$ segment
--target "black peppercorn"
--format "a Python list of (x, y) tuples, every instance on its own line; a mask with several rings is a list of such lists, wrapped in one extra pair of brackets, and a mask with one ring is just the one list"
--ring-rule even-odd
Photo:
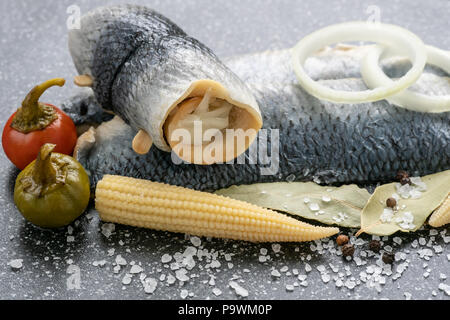
[(337, 245), (340, 246), (347, 244), (349, 241), (349, 237), (345, 235), (342, 235), (342, 234), (338, 236), (336, 240)]
[(394, 208), (397, 204), (397, 203), (396, 199), (392, 198), (388, 198), (386, 202), (387, 207), (392, 208)]
[(411, 186), (411, 181), (409, 177), (405, 177), (400, 179), (400, 184), (403, 185), (410, 184)]
[(345, 244), (342, 248), (342, 253), (344, 257), (351, 256), (353, 256), (354, 255), (355, 249), (353, 245), (351, 244)]
[(399, 170), (396, 177), (396, 180), (400, 181), (405, 178), (409, 178), (409, 174), (405, 171), (403, 170)]
[(374, 252), (377, 253), (380, 251), (381, 247), (381, 243), (377, 240), (371, 240), (369, 243), (369, 249)]
[(382, 261), (386, 264), (392, 264), (394, 262), (395, 258), (394, 254), (392, 253), (385, 252), (382, 257)]

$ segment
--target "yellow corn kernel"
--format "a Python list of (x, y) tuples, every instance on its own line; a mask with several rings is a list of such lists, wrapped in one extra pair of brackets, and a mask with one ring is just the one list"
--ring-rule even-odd
[(295, 242), (316, 240), (334, 235), (339, 232), (339, 228), (313, 226), (277, 212), (244, 202), (217, 195), (149, 181), (119, 176), (105, 175), (101, 181), (97, 183), (95, 205), (103, 221), (170, 232), (186, 233), (191, 235), (257, 242)]
[(429, 220), (429, 224), (434, 227), (440, 227), (450, 223), (450, 195), (448, 195), (446, 199), (443, 203), (431, 216)]

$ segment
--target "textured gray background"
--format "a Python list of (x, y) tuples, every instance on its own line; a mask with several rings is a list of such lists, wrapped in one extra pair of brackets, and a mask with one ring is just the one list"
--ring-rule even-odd
[[(129, 285), (122, 285), (122, 278), (129, 269), (129, 265), (117, 274), (112, 271), (115, 255), (120, 254), (129, 262), (133, 261), (143, 267), (147, 275), (156, 278), (163, 274), (173, 273), (161, 263), (161, 256), (165, 253), (183, 252), (191, 243), (181, 235), (117, 226), (114, 234), (107, 239), (100, 232), (101, 225), (94, 210), (90, 210), (93, 218), (81, 217), (73, 232), (75, 242), (67, 242), (67, 229), (56, 231), (43, 231), (25, 222), (13, 205), (12, 190), (17, 172), (1, 151), (0, 156), (0, 299), (179, 299), (181, 290), (186, 289), (196, 299), (216, 298), (207, 282), (214, 274), (216, 286), (223, 292), (220, 299), (233, 299), (237, 297), (227, 283), (234, 277), (238, 277), (241, 285), (249, 291), (249, 299), (378, 299), (382, 298), (403, 299), (410, 296), (414, 299), (448, 299), (444, 292), (438, 289), (439, 282), (449, 284), (450, 280), (440, 279), (441, 272), (450, 277), (448, 256), (450, 249), (438, 235), (432, 245), (442, 245), (444, 252), (433, 256), (429, 262), (420, 259), (416, 248), (411, 248), (411, 242), (422, 236), (429, 240), (429, 230), (404, 238), (402, 245), (393, 245), (396, 251), (405, 253), (409, 266), (399, 279), (388, 278), (380, 293), (362, 283), (352, 290), (345, 288), (337, 289), (333, 280), (324, 285), (315, 267), (324, 264), (333, 277), (329, 263), (339, 267), (339, 272), (346, 272), (344, 267), (349, 265), (351, 276), (357, 279), (367, 266), (375, 263), (375, 258), (364, 258), (368, 265), (360, 266), (332, 254), (318, 254), (310, 250), (310, 244), (283, 244), (280, 253), (275, 254), (269, 245), (202, 239), (202, 246), (210, 252), (217, 251), (222, 265), (218, 270), (206, 270), (207, 261), (197, 261), (197, 265), (188, 275), (196, 275), (182, 287), (178, 281), (170, 286), (161, 281), (153, 295), (145, 294), (137, 275)], [(216, 0), (175, 0), (153, 1), (133, 1), (148, 5), (170, 18), (191, 35), (208, 45), (220, 56), (225, 56), (293, 46), (301, 37), (321, 27), (338, 22), (367, 19), (369, 5), (377, 5), (380, 9), (382, 22), (394, 23), (412, 30), (428, 43), (449, 50), (450, 1), (423, 1), (372, 1)], [(70, 78), (76, 74), (67, 49), (66, 8), (74, 4), (80, 6), (82, 14), (99, 5), (117, 3), (121, 1), (60, 1), (42, 0), (14, 1), (0, 0), (0, 77), (1, 127), (20, 103), (27, 92), (36, 84), (53, 77)], [(295, 287), (293, 292), (286, 291), (285, 285), (295, 283), (295, 277), (284, 275), (276, 280), (270, 274), (273, 268), (297, 268), (304, 274), (304, 261), (309, 256), (314, 270), (308, 276), (308, 287)], [(44, 95), (42, 101), (57, 104), (74, 91), (73, 85), (69, 82), (63, 89), (55, 88)], [(81, 290), (68, 290), (66, 285), (68, 264), (78, 265), (81, 271)], [(260, 248), (267, 248), (272, 258), (270, 262), (260, 263), (258, 259)], [(24, 259), (23, 267), (16, 272), (6, 263), (13, 259)], [(108, 262), (103, 268), (93, 266), (93, 262), (104, 259)], [(224, 253), (234, 254), (229, 268), (224, 258)], [(107, 256), (107, 249), (115, 248), (114, 256)], [(422, 274), (428, 270), (430, 275), (426, 278)]]

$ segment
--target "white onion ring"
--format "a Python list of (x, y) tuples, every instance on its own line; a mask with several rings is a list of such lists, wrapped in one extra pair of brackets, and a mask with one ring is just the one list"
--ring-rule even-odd
[[(405, 89), (418, 80), (425, 67), (427, 58), (425, 46), (421, 39), (411, 32), (398, 26), (378, 23), (358, 22), (349, 22), (330, 26), (315, 32), (303, 38), (293, 49), (293, 54), (292, 59), (295, 72), (302, 87), (312, 95), (320, 99), (340, 103), (358, 103), (382, 100), (399, 92)], [(310, 78), (304, 69), (303, 65), (308, 57), (323, 48), (329, 45), (340, 42), (350, 42), (352, 41), (369, 41), (397, 48), (401, 46), (403, 52), (407, 53), (413, 63), (413, 67), (401, 78), (386, 85), (370, 90), (354, 92), (334, 90), (322, 85)]]
[[(414, 111), (434, 113), (446, 112), (450, 112), (450, 95), (440, 96), (429, 96), (406, 89), (397, 94), (387, 98), (390, 103)], [(362, 61), (361, 68), (361, 74), (367, 86), (371, 88), (388, 85), (393, 82), (383, 71), (378, 64), (381, 56), (386, 49), (381, 46), (374, 46)], [(450, 53), (446, 51), (430, 46), (426, 46), (428, 58), (428, 63), (436, 66), (442, 69), (450, 74)]]

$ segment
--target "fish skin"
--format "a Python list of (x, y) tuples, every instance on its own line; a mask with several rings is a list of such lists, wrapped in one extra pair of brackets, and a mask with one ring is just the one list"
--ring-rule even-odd
[[(289, 176), (294, 177), (294, 181), (319, 181), (326, 184), (341, 183), (373, 183), (392, 180), (399, 169), (406, 170), (415, 175), (423, 175), (450, 169), (450, 113), (432, 114), (415, 112), (393, 106), (386, 101), (353, 105), (343, 105), (319, 100), (305, 92), (298, 84), (282, 83), (248, 83), (261, 107), (265, 128), (280, 129), (280, 169), (276, 175), (261, 176), (261, 166), (248, 164), (248, 154), (246, 154), (246, 164), (218, 164), (207, 166), (185, 164), (173, 165), (171, 155), (154, 148), (146, 155), (141, 156), (134, 153), (127, 142), (136, 133), (133, 129), (116, 119), (112, 131), (106, 130), (98, 133), (96, 143), (79, 153), (78, 159), (89, 172), (93, 187), (104, 174), (116, 174), (151, 180), (206, 191), (216, 190), (234, 185), (267, 182), (286, 181)], [(425, 73), (412, 89), (435, 95), (450, 94), (449, 80), (430, 73)], [(341, 90), (363, 90), (367, 88), (361, 79), (350, 78), (335, 80), (319, 80), (324, 84)], [(391, 72), (400, 72), (405, 64), (393, 64)], [(317, 77), (329, 78), (329, 72), (322, 70), (323, 74)], [(275, 74), (276, 70), (265, 69), (268, 74)], [(342, 70), (343, 77), (348, 76), (346, 69)]]
[(259, 109), (253, 96), (246, 84), (224, 65), (212, 51), (194, 38), (188, 36), (175, 24), (152, 10), (141, 6), (129, 5), (120, 5), (99, 8), (82, 17), (80, 30), (72, 30), (69, 34), (69, 47), (75, 66), (80, 74), (85, 73), (93, 77), (93, 89), (97, 100), (103, 108), (111, 110), (136, 130), (144, 129), (152, 138), (153, 144), (164, 151), (171, 151), (162, 135), (162, 124), (169, 111), (168, 109), (184, 95), (194, 82), (206, 79), (216, 81), (228, 90), (231, 99), (251, 107), (259, 114)]
[(89, 88), (80, 88), (76, 94), (61, 103), (61, 108), (66, 114), (70, 116), (76, 126), (84, 125), (88, 124), (95, 125), (108, 121), (112, 120), (113, 115), (105, 112), (95, 98), (93, 91)]
[[(292, 49), (286, 49), (282, 50), (274, 50), (257, 53), (253, 53), (230, 57), (223, 59), (224, 63), (240, 78), (246, 83), (258, 84), (271, 83), (281, 83), (298, 84), (298, 79), (292, 67)], [(361, 78), (360, 67), (360, 61), (368, 52), (369, 46), (356, 46), (338, 45), (334, 48), (328, 48), (307, 59), (304, 66), (306, 73), (314, 80), (333, 80), (351, 78)], [(392, 57), (381, 61), (381, 68), (389, 78), (400, 78), (412, 67), (411, 63), (408, 58), (398, 57)], [(425, 65), (424, 72), (443, 77), (450, 77), (445, 71), (437, 67), (430, 65)]]

